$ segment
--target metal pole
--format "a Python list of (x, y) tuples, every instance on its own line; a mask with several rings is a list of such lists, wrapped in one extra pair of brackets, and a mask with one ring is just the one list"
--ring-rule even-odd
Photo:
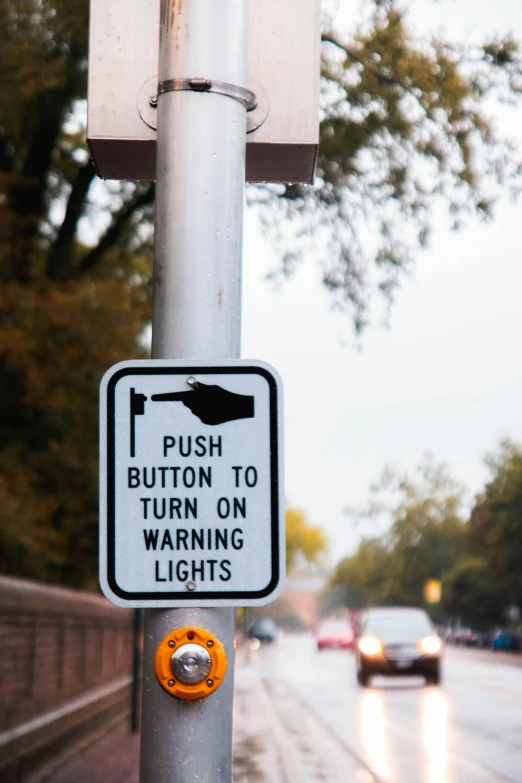
[(140, 726), (140, 694), (142, 678), (142, 649), (143, 609), (133, 609), (133, 651), (132, 674), (131, 713), (131, 729), (133, 733), (139, 732)]
[[(244, 105), (225, 95), (188, 92), (168, 92), (158, 97), (158, 130), (152, 358), (238, 358), (240, 349), (242, 236), (245, 168), (246, 118)], [(187, 609), (145, 610), (144, 670), (140, 783), (230, 783), (232, 762), (232, 724), (235, 609)], [(199, 77), (246, 86), (246, 22), (247, 0), (161, 0), (159, 80)], [(160, 687), (153, 671), (153, 659), (158, 643), (173, 629), (193, 625), (214, 633), (225, 646), (228, 662), (227, 676), (218, 692), (199, 702), (176, 701)]]

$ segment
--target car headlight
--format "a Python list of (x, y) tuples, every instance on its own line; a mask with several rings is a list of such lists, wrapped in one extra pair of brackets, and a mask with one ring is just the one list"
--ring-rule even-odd
[(382, 646), (380, 642), (377, 638), (369, 636), (365, 636), (359, 640), (358, 645), (359, 651), (365, 655), (371, 656), (380, 654), (382, 651)]
[(426, 654), (434, 654), (438, 653), (441, 649), (441, 641), (438, 637), (434, 636), (428, 636), (421, 640), (419, 647), (421, 651)]

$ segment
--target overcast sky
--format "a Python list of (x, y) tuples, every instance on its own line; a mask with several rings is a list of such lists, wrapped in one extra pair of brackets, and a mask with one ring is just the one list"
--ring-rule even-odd
[[(522, 267), (520, 260), (522, 202), (515, 206), (506, 202), (498, 205), (494, 222), (485, 226), (476, 221), (458, 234), (449, 233), (443, 220), (437, 226), (430, 250), (419, 255), (414, 277), (404, 281), (391, 315), (389, 330), (374, 324), (364, 335), (360, 350), (355, 345), (348, 316), (332, 311), (328, 293), (321, 287), (319, 271), (310, 257), (293, 279), (278, 289), (265, 281), (266, 272), (277, 265), (277, 251), (262, 235), (252, 214), (246, 220), (243, 357), (267, 360), (280, 371), (285, 385), (286, 441), (286, 492), (288, 503), (303, 508), (313, 523), (322, 525), (330, 538), (332, 562), (354, 549), (363, 529), (356, 529), (342, 509), (365, 504), (368, 484), (377, 478), (386, 462), (405, 470), (414, 469), (426, 451), (448, 463), (454, 474), (468, 486), (471, 497), (489, 476), (482, 459), (505, 435), (522, 441)], [(411, 17), (419, 28), (438, 30), (445, 27), (449, 36), (470, 40), (473, 36), (512, 31), (522, 41), (522, 1), (498, 0), (489, 4), (466, 0), (410, 0)], [(339, 0), (339, 24), (350, 25), (357, 17), (355, 0)], [(511, 130), (522, 138), (522, 110), (510, 115)]]

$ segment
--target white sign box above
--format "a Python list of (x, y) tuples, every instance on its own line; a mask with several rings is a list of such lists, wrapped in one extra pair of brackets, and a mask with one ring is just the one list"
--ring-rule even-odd
[(250, 361), (181, 362), (156, 360), (120, 363), (109, 370), (102, 381), (100, 403), (100, 582), (105, 595), (117, 605), (139, 607), (226, 606), (265, 604), (274, 599), (281, 588), (284, 575), (284, 544), (282, 438), (282, 389), (276, 372), (266, 364)]
[[(246, 135), (246, 179), (250, 182), (312, 183), (319, 141), (320, 15), (320, 0), (248, 0), (248, 84), (269, 112), (262, 126)], [(149, 97), (157, 92), (159, 21), (160, 0), (91, 0), (87, 138), (99, 175), (108, 179), (153, 180), (155, 176), (156, 135), (153, 110), (149, 106)], [(187, 78), (193, 77), (220, 78), (214, 74), (185, 74)]]

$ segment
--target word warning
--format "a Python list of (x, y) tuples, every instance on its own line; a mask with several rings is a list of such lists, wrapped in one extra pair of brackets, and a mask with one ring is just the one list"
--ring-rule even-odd
[(278, 374), (265, 363), (248, 361), (185, 362), (155, 360), (119, 363), (110, 369), (102, 379), (100, 399), (100, 581), (104, 594), (117, 605), (138, 607), (227, 606), (265, 604), (274, 599), (282, 587), (285, 558), (284, 554), (282, 424), (282, 391)]

